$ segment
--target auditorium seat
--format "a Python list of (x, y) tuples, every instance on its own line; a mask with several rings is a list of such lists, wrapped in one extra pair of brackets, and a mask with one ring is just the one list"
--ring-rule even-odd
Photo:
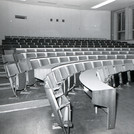
[(49, 58), (50, 62), (50, 64), (59, 63), (59, 61), (58, 57), (53, 57), (55, 58)]
[(30, 62), (33, 70), (34, 69), (41, 67), (41, 64), (39, 60), (37, 59), (33, 60), (30, 60)]
[(41, 66), (45, 66), (50, 64), (50, 62), (48, 58), (43, 58), (41, 59), (40, 60)]
[(49, 81), (46, 77), (45, 83), (46, 81), (45, 87), (44, 87), (49, 101), (50, 103), (50, 105), (52, 109), (52, 111), (54, 115), (54, 117), (59, 126), (63, 129), (64, 133), (64, 134), (68, 134), (70, 126), (71, 127), (72, 127), (71, 116), (71, 108), (70, 103), (67, 98), (63, 95), (58, 95), (60, 96), (56, 95), (59, 97), (55, 97), (53, 90), (52, 88), (51, 90), (51, 82), (49, 82)]
[(10, 54), (6, 55), (2, 55), (2, 59), (4, 64), (16, 63), (14, 62), (16, 62), (13, 54)]
[(93, 67), (96, 68), (102, 67), (102, 65), (101, 61), (96, 61), (94, 62), (93, 63)]
[(34, 68), (33, 70), (30, 64), (30, 61), (27, 59), (23, 60), (20, 60), (17, 64), (20, 72), (23, 73), (24, 72), (26, 76), (26, 85), (29, 86), (36, 84), (35, 83), (34, 72)]
[(60, 62), (69, 62), (71, 60), (67, 57), (59, 57)]
[(26, 77), (24, 72), (22, 73), (20, 73), (18, 69), (16, 64), (14, 63), (10, 64), (6, 64), (5, 66), (5, 70), (7, 74), (8, 78), (10, 82), (11, 88), (13, 92), (13, 93), (15, 96), (16, 98), (17, 96), (17, 91), (20, 91), (25, 90), (26, 92)]
[(93, 68), (92, 64), (90, 63), (92, 62), (83, 62), (85, 70), (88, 70)]

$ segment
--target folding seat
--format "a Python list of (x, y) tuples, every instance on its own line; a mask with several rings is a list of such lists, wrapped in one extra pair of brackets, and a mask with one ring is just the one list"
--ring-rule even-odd
[(78, 61), (78, 57), (76, 56), (69, 56), (69, 60), (72, 61)]
[(16, 49), (15, 52), (17, 54), (22, 53), (26, 53), (28, 51), (25, 49), (20, 48), (22, 49)]
[(133, 61), (131, 60), (124, 60), (124, 63), (125, 71), (127, 71), (128, 79), (129, 82), (134, 82), (134, 68)]
[(47, 52), (47, 57), (55, 57), (56, 55), (56, 53), (54, 52)]
[(54, 52), (54, 49), (52, 48), (48, 48), (47, 47), (46, 52)]
[(59, 71), (61, 70), (60, 69), (54, 69), (53, 72), (57, 83), (62, 83), (62, 86), (63, 92), (66, 96), (68, 93), (70, 85), (69, 87), (69, 85), (70, 81), (68, 75), (69, 77), (69, 75), (66, 69), (61, 69), (62, 70), (65, 70), (65, 72)]
[(105, 61), (102, 61), (103, 66), (112, 66), (112, 61), (111, 60), (107, 61), (109, 60)]
[(100, 61), (96, 61), (94, 62), (93, 63), (93, 67), (96, 68), (102, 67), (102, 62)]
[(119, 54), (119, 51), (111, 51), (112, 56), (113, 55), (115, 55)]
[(83, 63), (84, 65), (85, 70), (88, 70), (93, 68), (91, 62), (85, 62)]
[(37, 52), (45, 52), (45, 49), (43, 48), (37, 48)]
[(130, 54), (134, 54), (134, 51), (131, 50), (127, 53)]
[(44, 52), (37, 52), (37, 58), (45, 58), (46, 57), (46, 53)]
[(57, 52), (57, 56), (65, 56), (66, 55), (65, 52)]
[(33, 52), (34, 53), (26, 53), (26, 58), (30, 59), (35, 58), (37, 58), (37, 53)]
[[(66, 67), (64, 66), (60, 67), (59, 70), (62, 78), (65, 82), (65, 85), (67, 85), (65, 92), (66, 95), (70, 90), (71, 90), (73, 85), (72, 85), (71, 81), (70, 81), (72, 77), (71, 76), (73, 75), (70, 76), (69, 72), (68, 72)], [(68, 88), (67, 89), (67, 87), (68, 87)]]
[(69, 62), (71, 60), (67, 57), (59, 57), (60, 62)]
[(75, 55), (83, 55), (84, 53), (80, 51), (81, 52), (75, 52)]
[(41, 67), (41, 64), (39, 59), (33, 59), (35, 60), (30, 60), (30, 62), (33, 70), (34, 69)]
[(117, 55), (117, 59), (126, 59), (126, 55), (122, 55), (124, 54), (120, 55)]
[(42, 58), (44, 59), (40, 59), (41, 66), (45, 66), (50, 64), (50, 62), (48, 58)]
[(14, 55), (15, 59), (17, 62), (21, 60), (26, 59), (26, 53), (19, 53), (21, 54), (16, 54)]
[(9, 50), (4, 50), (4, 54), (7, 55), (16, 53), (15, 52), (15, 50), (11, 50), (13, 49)]
[(71, 108), (70, 103), (67, 98), (63, 95), (59, 94), (54, 94), (53, 89), (51, 89), (51, 82), (48, 82), (50, 81), (46, 79), (45, 81), (46, 85), (45, 83), (45, 88), (44, 88), (46, 92), (47, 96), (51, 106), (55, 119), (58, 124), (58, 126), (59, 126), (63, 129), (64, 133), (65, 134), (69, 134), (69, 130), (71, 126), (72, 128), (71, 115)]
[(119, 51), (119, 54), (128, 54), (128, 51)]
[(73, 48), (72, 51), (81, 51), (81, 49), (79, 48)]
[(105, 66), (100, 68), (99, 67), (96, 71), (96, 74), (99, 80), (103, 82), (104, 83), (108, 84), (109, 85), (110, 80), (109, 82), (110, 78), (109, 80), (109, 73), (106, 71), (108, 71), (106, 67)]
[(75, 65), (70, 64), (68, 65), (67, 66), (67, 70), (70, 76), (70, 89), (72, 89), (76, 86), (78, 86), (77, 82), (78, 82), (79, 77), (77, 77), (78, 75), (77, 76), (77, 71), (75, 67), (73, 66)]
[(97, 60), (97, 55), (91, 55), (87, 56), (88, 58), (88, 60)]
[(109, 51), (102, 51), (102, 55), (109, 55), (110, 54)]
[(85, 50), (84, 55), (92, 55), (94, 53), (91, 51), (86, 51)]
[(116, 59), (116, 55), (107, 55), (107, 59)]
[(113, 65), (108, 65), (108, 67), (107, 65), (105, 69), (108, 70), (106, 72), (108, 73), (109, 79), (109, 85), (113, 87), (118, 87), (120, 84), (120, 79), (118, 73), (117, 74)]
[(114, 60), (113, 62), (116, 73), (118, 73), (120, 80), (121, 85), (122, 84), (126, 84), (128, 82), (128, 78), (127, 71), (126, 72), (123, 66), (123, 61), (121, 60)]
[(36, 84), (35, 83), (34, 73), (34, 69), (32, 69), (30, 62), (28, 59), (24, 59), (26, 60), (22, 60), (17, 63), (18, 67), (20, 72), (23, 73), (24, 72), (26, 76), (26, 85), (28, 86)]
[(50, 64), (59, 63), (60, 63), (58, 57), (54, 57), (56, 58), (49, 58), (50, 62)]
[(64, 48), (64, 51), (68, 51), (71, 52), (72, 51), (71, 48)]
[(93, 51), (93, 55), (101, 55), (102, 53), (103, 52), (97, 51)]
[(27, 51), (28, 52), (36, 52), (36, 49), (32, 48), (28, 48)]
[(66, 52), (66, 56), (74, 56), (75, 55), (74, 52)]
[(105, 55), (98, 55), (98, 60), (106, 60), (107, 58), (107, 56)]
[(7, 73), (8, 78), (10, 82), (11, 88), (15, 96), (17, 97), (17, 91), (20, 91), (25, 90), (26, 92), (26, 78), (25, 73), (20, 73), (18, 69), (16, 64), (14, 63), (10, 64), (6, 64), (5, 66), (5, 70)]
[(78, 56), (79, 61), (83, 60), (87, 60), (87, 56), (85, 55), (81, 56)]
[(134, 55), (132, 54), (133, 55), (129, 54), (127, 56), (126, 54), (126, 59), (134, 59)]
[(16, 62), (13, 54), (8, 54), (10, 55), (2, 55), (2, 59), (4, 64), (16, 63), (14, 62)]

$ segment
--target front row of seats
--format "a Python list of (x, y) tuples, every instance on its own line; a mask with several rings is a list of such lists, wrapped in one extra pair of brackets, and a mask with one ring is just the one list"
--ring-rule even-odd
[(65, 94), (65, 92), (62, 86), (62, 85), (64, 82), (65, 81), (59, 82), (61, 83), (56, 82), (54, 77), (52, 76), (54, 76), (53, 72), (48, 75), (47, 76), (44, 82), (45, 82), (45, 90), (49, 101), (55, 118), (56, 122), (57, 123), (55, 127), (58, 126), (59, 126), (63, 129), (64, 133), (65, 134), (69, 134), (70, 130), (70, 127), (72, 127), (71, 116), (71, 107), (70, 103)]
[(127, 62), (128, 63), (123, 64), (125, 65), (119, 64), (115, 66), (110, 65), (106, 66), (104, 66), (100, 68), (97, 69), (96, 73), (98, 77), (101, 81), (110, 85), (111, 86), (116, 88), (117, 87), (123, 84), (129, 84), (130, 82), (134, 82), (134, 66), (132, 62), (130, 60), (130, 63), (128, 59)]

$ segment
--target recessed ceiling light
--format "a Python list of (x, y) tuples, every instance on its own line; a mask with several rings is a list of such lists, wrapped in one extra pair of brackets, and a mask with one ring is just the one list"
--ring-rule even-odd
[(25, 2), (27, 0), (21, 0), (19, 1)]
[(108, 4), (113, 2), (117, 0), (107, 0), (99, 4), (92, 7), (90, 8), (95, 9), (96, 9)]

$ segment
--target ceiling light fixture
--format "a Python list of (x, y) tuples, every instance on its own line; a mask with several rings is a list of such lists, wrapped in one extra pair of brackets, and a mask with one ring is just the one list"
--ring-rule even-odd
[(107, 0), (99, 4), (92, 7), (90, 8), (95, 9), (96, 9), (108, 4), (113, 2), (117, 0)]

